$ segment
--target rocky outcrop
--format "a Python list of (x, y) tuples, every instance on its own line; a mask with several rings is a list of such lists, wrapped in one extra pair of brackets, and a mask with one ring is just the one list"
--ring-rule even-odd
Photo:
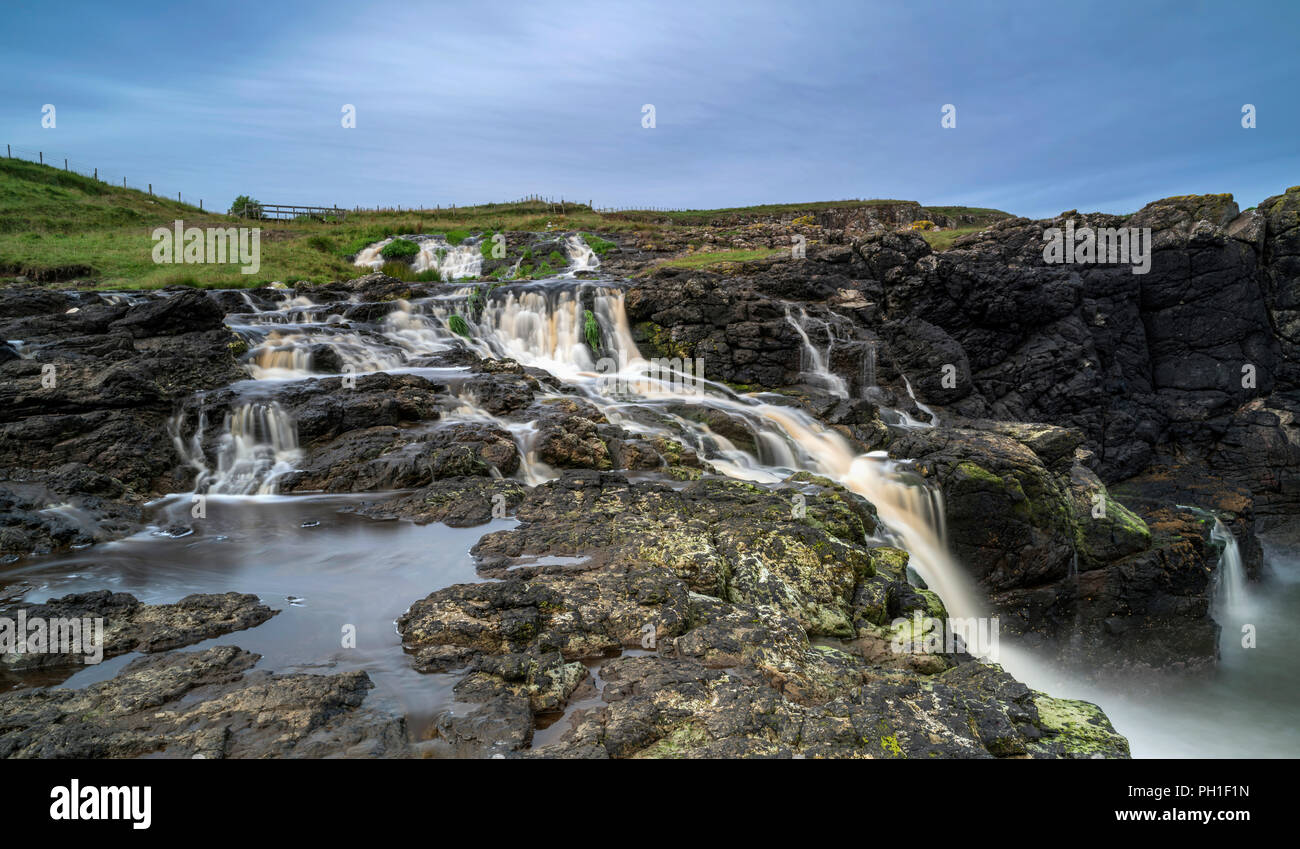
[(0, 554), (15, 556), (45, 553), (118, 537), (138, 527), (140, 504), (151, 495), (171, 491), (167, 476), (178, 460), (165, 423), (175, 407), (194, 392), (226, 385), (243, 375), (234, 357), (240, 342), (223, 324), (224, 312), (203, 293), (190, 291), (130, 298), (17, 289), (0, 292), (0, 338), (17, 341), (22, 355), (0, 361), (0, 506), (5, 526), (0, 535)]
[(0, 758), (119, 758), (148, 756), (178, 758), (338, 757), (400, 757), (410, 754), (403, 719), (388, 713), (369, 709), (363, 703), (373, 683), (363, 671), (332, 675), (286, 674), (250, 671), (260, 657), (233, 646), (220, 646), (197, 652), (170, 652), (138, 658), (113, 679), (79, 689), (33, 689), (0, 695)]
[[(519, 529), (487, 534), (476, 548), (483, 573), (503, 580), (447, 587), (414, 604), (397, 625), (416, 668), (429, 672), (467, 670), (454, 690), (473, 710), (443, 714), (433, 723), (438, 742), (455, 754), (560, 757), (706, 757), (739, 756), (858, 757), (1127, 756), (1127, 744), (1092, 706), (1049, 699), (970, 657), (895, 649), (891, 617), (943, 614), (934, 596), (910, 588), (903, 573), (906, 555), (895, 549), (864, 547), (875, 520), (869, 505), (833, 485), (805, 476), (790, 482), (791, 491), (806, 491), (806, 516), (795, 518), (782, 495), (737, 482), (701, 481), (678, 491), (656, 484), (635, 484), (609, 473), (574, 472), (529, 491), (518, 510)], [(912, 718), (927, 716), (923, 731)]]
[[(1210, 605), (1218, 550), (1211, 545), (1205, 515), (1175, 508), (1184, 503), (1219, 514), (1239, 538), (1249, 569), (1258, 569), (1259, 549), (1253, 530), (1294, 509), (1300, 460), (1294, 342), (1299, 186), (1243, 214), (1227, 195), (1189, 196), (1153, 202), (1130, 217), (1066, 212), (1052, 220), (1001, 220), (937, 253), (915, 232), (873, 232), (847, 246), (817, 246), (801, 261), (778, 256), (729, 274), (663, 268), (636, 284), (626, 298), (639, 343), (662, 356), (703, 357), (708, 377), (748, 387), (785, 387), (807, 381), (802, 341), (786, 316), (791, 304), (809, 318), (803, 328), (850, 393), (926, 421), (907, 401), (909, 394), (938, 411), (945, 425), (931, 431), (844, 430), (864, 449), (886, 447), (893, 456), (911, 458), (943, 490), (953, 548), (1015, 629), (1055, 639), (1073, 635), (1075, 656), (1100, 649), (1144, 667), (1211, 667), (1217, 654)], [(1138, 275), (1130, 263), (1050, 264), (1044, 260), (1044, 232), (1071, 222), (1077, 228), (1151, 228), (1150, 270)]]
[[(13, 674), (37, 669), (74, 668), (86, 662), (85, 657), (96, 654), (99, 660), (130, 652), (156, 653), (189, 645), (214, 637), (260, 625), (279, 612), (261, 604), (256, 595), (233, 593), (188, 595), (174, 604), (146, 605), (128, 593), (114, 593), (104, 590), (69, 595), (40, 604), (21, 604), (0, 608), (0, 617), (11, 623), (43, 621), (42, 650), (29, 652), (9, 645), (0, 656), (0, 675)], [(85, 621), (102, 620), (102, 631), (95, 627), (95, 637), (102, 641), (97, 649), (89, 644), (90, 635), (83, 634), (79, 653), (54, 650), (51, 622), (75, 621), (79, 624)]]

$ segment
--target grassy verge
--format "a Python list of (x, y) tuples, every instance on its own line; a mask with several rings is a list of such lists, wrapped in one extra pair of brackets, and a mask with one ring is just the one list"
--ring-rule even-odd
[(947, 250), (958, 237), (983, 230), (985, 226), (969, 226), (949, 230), (917, 231), (929, 244), (934, 251), (940, 251)]
[(767, 248), (763, 249), (714, 251), (703, 251), (661, 261), (657, 265), (661, 267), (668, 267), (693, 269), (728, 263), (741, 263), (764, 259), (781, 254), (789, 254), (789, 248)]
[[(73, 279), (102, 288), (154, 288), (177, 284), (219, 288), (253, 287), (271, 282), (325, 282), (354, 278), (360, 271), (347, 258), (368, 245), (387, 237), (413, 233), (444, 233), (452, 245), (475, 233), (581, 231), (594, 252), (605, 253), (615, 244), (592, 233), (637, 233), (651, 238), (675, 226), (695, 226), (722, 218), (902, 203), (906, 201), (864, 200), (769, 205), (671, 213), (646, 212), (596, 213), (584, 205), (565, 204), (563, 214), (544, 202), (505, 203), (420, 211), (355, 213), (335, 224), (315, 220), (249, 221), (22, 160), (0, 159), (0, 276), (21, 276), (50, 285)], [(254, 273), (243, 274), (239, 264), (196, 263), (162, 264), (154, 263), (152, 231), (159, 226), (171, 228), (178, 219), (187, 227), (260, 227), (260, 266)], [(669, 266), (691, 268), (761, 259), (781, 252), (783, 248), (694, 253), (665, 262)], [(521, 274), (559, 270), (563, 258), (528, 258)], [(945, 247), (964, 230), (924, 234)], [(1000, 215), (995, 210), (936, 209)]]

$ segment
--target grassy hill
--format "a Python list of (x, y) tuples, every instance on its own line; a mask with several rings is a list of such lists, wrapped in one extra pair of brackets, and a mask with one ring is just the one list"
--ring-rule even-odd
[[(566, 204), (562, 215), (546, 202), (494, 204), (439, 210), (355, 213), (339, 224), (310, 220), (253, 222), (102, 182), (74, 173), (18, 159), (0, 159), (0, 276), (23, 276), (43, 284), (72, 283), (109, 288), (156, 288), (175, 284), (227, 288), (254, 286), (277, 280), (325, 282), (357, 276), (357, 269), (346, 259), (368, 244), (394, 234), (426, 232), (459, 233), (509, 231), (578, 230), (616, 233), (695, 225), (728, 215), (761, 215), (855, 205), (900, 203), (896, 201), (849, 201), (775, 205), (675, 213), (644, 212), (595, 213), (585, 205)], [(261, 263), (257, 273), (244, 275), (235, 264), (155, 264), (152, 258), (154, 228), (171, 225), (180, 218), (188, 228), (261, 226)], [(977, 210), (997, 218), (1007, 215), (994, 210)]]

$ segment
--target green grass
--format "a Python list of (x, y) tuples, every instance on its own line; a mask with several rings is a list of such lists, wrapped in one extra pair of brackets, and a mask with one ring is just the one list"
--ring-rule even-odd
[[(417, 272), (407, 263), (400, 261), (385, 262), (379, 270), (389, 276), (407, 282), (443, 282), (443, 275), (438, 269), (431, 269)], [(364, 269), (358, 269), (357, 274), (363, 273)]]
[(789, 254), (789, 248), (765, 248), (763, 249), (698, 252), (662, 261), (658, 265), (662, 267), (691, 268), (701, 268), (726, 263), (739, 263), (764, 259), (781, 254)]
[(394, 260), (412, 257), (419, 254), (420, 248), (416, 242), (406, 239), (398, 238), (383, 247), (379, 252), (381, 257), (386, 260)]
[(987, 224), (955, 228), (950, 230), (917, 231), (929, 244), (934, 251), (944, 251), (951, 247), (956, 238), (983, 230)]
[(590, 233), (584, 233), (583, 238), (586, 243), (594, 253), (600, 256), (613, 248), (617, 247), (616, 243), (609, 241)]
[[(71, 278), (93, 281), (100, 288), (154, 288), (177, 284), (217, 288), (253, 287), (275, 281), (326, 282), (353, 278), (363, 272), (348, 259), (375, 241), (406, 233), (444, 233), (453, 245), (472, 234), (504, 231), (581, 231), (628, 232), (639, 228), (628, 222), (610, 222), (585, 206), (566, 204), (566, 215), (554, 214), (546, 203), (533, 202), (406, 212), (364, 212), (350, 215), (340, 224), (311, 219), (254, 222), (188, 205), (24, 160), (0, 159), (0, 275), (22, 275), (51, 282)], [(179, 218), (188, 227), (261, 227), (260, 268), (254, 274), (242, 274), (237, 264), (154, 264), (152, 229), (171, 225)]]
[(591, 310), (584, 310), (584, 337), (588, 346), (593, 353), (599, 353), (601, 344), (601, 336), (599, 324), (594, 314)]
[(453, 314), (447, 321), (448, 327), (452, 332), (467, 338), (471, 338), (469, 327), (465, 319), (458, 314)]
[[(22, 275), (45, 282), (75, 279), (103, 288), (156, 288), (175, 284), (221, 288), (251, 287), (275, 281), (320, 283), (353, 278), (364, 272), (349, 261), (358, 251), (384, 238), (413, 233), (445, 233), (449, 244), (458, 244), (471, 235), (483, 234), (486, 257), (491, 248), (490, 235), (499, 232), (579, 232), (597, 254), (607, 252), (615, 243), (594, 234), (636, 233), (653, 237), (668, 227), (707, 222), (716, 218), (899, 203), (883, 199), (766, 205), (673, 213), (595, 213), (586, 205), (565, 204), (563, 214), (545, 202), (495, 203), (449, 209), (355, 213), (338, 224), (313, 219), (249, 221), (159, 197), (24, 160), (0, 159), (0, 275)], [(256, 273), (242, 274), (238, 264), (154, 264), (152, 230), (181, 219), (187, 227), (261, 227), (260, 266)], [(677, 267), (701, 267), (726, 262), (743, 262), (775, 255), (784, 249), (694, 253), (666, 262)], [(550, 273), (568, 260), (525, 258), (518, 277)], [(925, 237), (951, 240), (964, 231), (941, 231)], [(973, 213), (992, 215), (998, 211), (973, 209)], [(955, 207), (934, 207), (941, 211), (967, 209)]]

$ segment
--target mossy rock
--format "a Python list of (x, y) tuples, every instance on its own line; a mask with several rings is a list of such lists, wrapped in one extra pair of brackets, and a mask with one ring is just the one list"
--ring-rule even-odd
[(1044, 736), (1028, 745), (1032, 749), (1066, 758), (1129, 758), (1131, 754), (1127, 739), (1115, 731), (1109, 720), (1097, 705), (1083, 701), (1057, 698), (1035, 691), (1033, 701), (1038, 713), (1038, 720), (1035, 724)]

